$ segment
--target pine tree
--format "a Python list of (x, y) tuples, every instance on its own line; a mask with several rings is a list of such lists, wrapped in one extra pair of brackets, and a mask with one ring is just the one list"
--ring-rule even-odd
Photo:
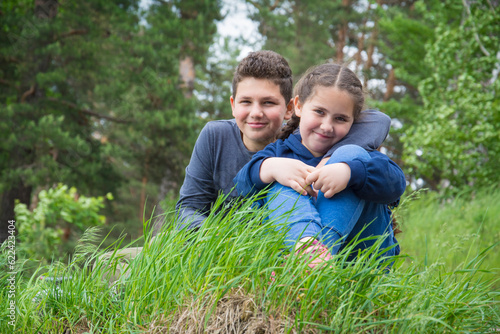
[[(96, 196), (111, 192), (116, 195), (110, 214), (113, 223), (130, 221), (137, 225), (134, 235), (142, 232), (142, 213), (147, 197), (153, 205), (166, 193), (160, 194), (160, 183), (167, 183), (172, 192), (176, 192), (192, 147), (203, 122), (198, 115), (199, 103), (194, 93), (196, 72), (205, 72), (207, 54), (216, 31), (215, 23), (220, 17), (220, 1), (155, 1), (146, 10), (139, 6), (139, 1), (95, 1), (80, 3), (36, 0), (34, 8), (32, 3), (8, 1), (0, 5), (1, 34), (0, 41), (0, 83), (3, 87), (0, 94), (2, 135), (0, 162), (0, 193), (2, 197), (1, 220), (3, 225), (14, 218), (13, 208), (16, 199), (29, 206), (31, 197), (43, 189), (60, 182), (77, 187), (83, 194)], [(6, 229), (2, 225), (0, 238), (4, 238)]]
[(0, 192), (2, 196), (0, 219), (0, 241), (6, 238), (6, 222), (14, 218), (14, 204), (17, 199), (29, 206), (33, 190), (60, 182), (72, 184), (83, 191), (106, 193), (113, 190), (121, 177), (106, 157), (107, 153), (94, 132), (96, 122), (121, 123), (127, 120), (117, 119), (108, 109), (99, 107), (93, 97), (94, 87), (101, 81), (100, 70), (110, 65), (103, 51), (111, 46), (108, 41), (113, 25), (131, 15), (128, 9), (134, 9), (134, 3), (121, 1), (109, 2), (66, 2), (62, 4), (54, 0), (38, 0), (33, 3), (26, 1), (5, 1), (0, 4), (0, 25), (2, 32), (0, 39), (0, 83), (3, 87), (0, 94), (1, 158)]

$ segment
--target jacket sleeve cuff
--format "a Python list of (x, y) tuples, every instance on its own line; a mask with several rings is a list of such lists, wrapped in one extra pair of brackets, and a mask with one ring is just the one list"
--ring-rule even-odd
[(256, 189), (259, 190), (263, 189), (269, 184), (262, 182), (262, 181), (260, 177), (260, 169), (262, 164), (265, 159), (264, 159), (257, 162), (251, 167), (250, 172), (250, 179)]
[(358, 160), (353, 160), (344, 162), (345, 163), (350, 167), (351, 171), (351, 176), (347, 186), (348, 187), (352, 188), (354, 190), (358, 190), (362, 188), (365, 184), (366, 180), (366, 169), (362, 161)]

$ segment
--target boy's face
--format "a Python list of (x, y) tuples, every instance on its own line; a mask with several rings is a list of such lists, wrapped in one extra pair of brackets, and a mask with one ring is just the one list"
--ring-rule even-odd
[(236, 96), (231, 98), (232, 113), (242, 134), (243, 141), (248, 150), (255, 152), (261, 150), (269, 143), (274, 142), (276, 134), (281, 128), (283, 120), (287, 120), (291, 117), (293, 110), (293, 101), (286, 101), (280, 92), (280, 87), (269, 80), (265, 79), (257, 79), (249, 77), (244, 79), (238, 84)]

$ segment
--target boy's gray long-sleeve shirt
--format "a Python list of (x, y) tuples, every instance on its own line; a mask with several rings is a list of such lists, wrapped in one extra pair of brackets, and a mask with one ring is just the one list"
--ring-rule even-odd
[[(180, 191), (180, 196), (176, 206), (179, 216), (178, 227), (191, 229), (200, 227), (220, 194), (227, 195), (227, 202), (239, 196), (234, 188), (233, 179), (241, 168), (250, 161), (255, 152), (251, 152), (244, 146), (239, 129), (234, 119), (208, 122), (202, 130), (197, 140), (189, 163), (185, 171), (185, 178)], [(330, 156), (340, 145), (353, 144), (363, 147), (368, 151), (376, 150), (383, 142), (389, 133), (391, 119), (380, 111), (370, 110), (362, 111), (362, 117), (354, 124), (346, 137), (333, 146), (325, 156)]]

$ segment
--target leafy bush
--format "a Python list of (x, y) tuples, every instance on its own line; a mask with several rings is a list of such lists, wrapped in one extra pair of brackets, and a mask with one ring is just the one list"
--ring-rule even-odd
[[(105, 224), (106, 217), (98, 214), (104, 206), (104, 197), (88, 197), (78, 194), (77, 189), (59, 183), (55, 188), (41, 191), (38, 195), (38, 204), (31, 212), (25, 204), (17, 202), (15, 207), (16, 221), (20, 250), (27, 258), (44, 261), (46, 263), (51, 260), (59, 260), (65, 257), (74, 246), (73, 239), (77, 239), (87, 227)], [(112, 196), (109, 192), (105, 197), (112, 201)]]

